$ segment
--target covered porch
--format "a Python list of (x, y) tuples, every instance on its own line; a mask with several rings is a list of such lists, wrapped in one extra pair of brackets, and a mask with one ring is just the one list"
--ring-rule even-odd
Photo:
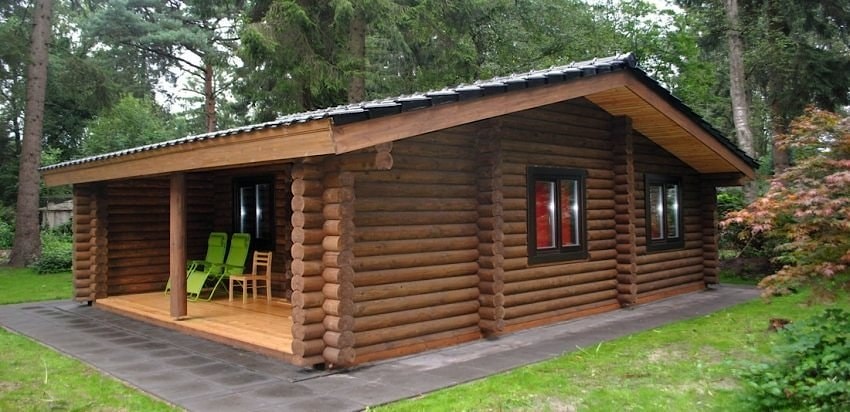
[(100, 308), (136, 319), (222, 343), (250, 350), (288, 361), (292, 359), (292, 306), (286, 299), (274, 298), (270, 302), (263, 299), (248, 299), (245, 304), (239, 296), (230, 302), (227, 295), (217, 297), (210, 301), (188, 301), (189, 317), (179, 320), (175, 319), (170, 312), (170, 296), (160, 292), (142, 293), (112, 296), (97, 300), (95, 304)]

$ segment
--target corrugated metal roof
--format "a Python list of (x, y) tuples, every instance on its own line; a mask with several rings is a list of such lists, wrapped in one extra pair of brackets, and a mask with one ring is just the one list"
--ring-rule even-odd
[(758, 164), (738, 148), (662, 86), (637, 67), (637, 62), (632, 52), (613, 56), (578, 62), (551, 68), (489, 79), (428, 92), (344, 105), (283, 116), (273, 121), (191, 136), (69, 161), (43, 167), (40, 170), (51, 170), (125, 156), (137, 153), (151, 151), (167, 147), (208, 140), (259, 130), (270, 129), (329, 118), (337, 125), (346, 124), (453, 102), (470, 100), (486, 96), (563, 82), (618, 70), (630, 69), (657, 92), (701, 125), (721, 142), (732, 150), (754, 168)]

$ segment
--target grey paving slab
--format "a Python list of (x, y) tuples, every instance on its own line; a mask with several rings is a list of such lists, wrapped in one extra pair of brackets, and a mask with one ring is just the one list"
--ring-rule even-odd
[(631, 333), (706, 314), (757, 298), (758, 290), (724, 286), (711, 291), (683, 295), (639, 306), (441, 349), (339, 371), (322, 371), (294, 366), (265, 356), (161, 328), (105, 311), (68, 301), (58, 301), (0, 306), (0, 326), (27, 336), (85, 362), (154, 396), (190, 411), (216, 411), (223, 410), (352, 411), (417, 395), (541, 361)]

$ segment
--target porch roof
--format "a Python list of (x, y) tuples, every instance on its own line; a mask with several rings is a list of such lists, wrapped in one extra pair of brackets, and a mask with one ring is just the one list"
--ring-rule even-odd
[(288, 115), (273, 121), (187, 137), (46, 166), (41, 169), (45, 182), (49, 186), (242, 166), (323, 155), (339, 154), (459, 125), (581, 97), (588, 99), (613, 115), (631, 116), (635, 129), (667, 150), (701, 173), (753, 177), (757, 163), (637, 66), (635, 55), (628, 53), (520, 74), (493, 78), (441, 90), (341, 106)]

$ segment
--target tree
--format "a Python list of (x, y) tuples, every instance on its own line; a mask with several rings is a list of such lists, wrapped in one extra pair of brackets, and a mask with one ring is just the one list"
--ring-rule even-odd
[(128, 95), (122, 98), (116, 105), (106, 110), (90, 122), (88, 124), (86, 135), (83, 145), (83, 155), (95, 155), (162, 141), (173, 137), (162, 112), (152, 101), (139, 99)]
[(730, 88), (730, 93), (732, 105), (732, 112), (738, 144), (743, 151), (752, 157), (756, 156), (752, 132), (749, 125), (750, 117), (749, 103), (744, 66), (744, 49), (741, 24), (739, 17), (739, 11), (738, 0), (725, 0), (724, 4), (727, 21), (727, 37), (729, 56)]
[(776, 144), (784, 150), (793, 150), (797, 155), (797, 162), (775, 176), (767, 193), (742, 210), (730, 213), (722, 225), (743, 224), (749, 229), (741, 232), (744, 237), (765, 236), (776, 240), (777, 261), (784, 265), (777, 273), (763, 279), (760, 284), (766, 295), (786, 293), (799, 285), (832, 278), (846, 270), (850, 261), (850, 118), (810, 107), (803, 116), (790, 123), (789, 133), (777, 136)]
[(172, 66), (201, 81), (200, 91), (196, 89), (189, 90), (204, 96), (205, 127), (206, 131), (214, 131), (217, 127), (217, 98), (227, 90), (220, 82), (226, 78), (219, 73), (229, 69), (229, 59), (238, 41), (237, 33), (242, 2), (198, 0), (177, 1), (139, 0), (109, 0), (106, 6), (92, 15), (86, 27), (87, 32), (101, 42), (114, 48), (132, 48), (143, 54), (147, 60), (146, 66), (162, 70)]
[(51, 33), (51, 21), (52, 7), (51, 0), (36, 0), (33, 7), (33, 28), (31, 38), (30, 58), (27, 76), (27, 94), (24, 133), (19, 168), (19, 180), (16, 213), (16, 228), (13, 248), (10, 257), (10, 265), (19, 267), (31, 264), (40, 254), (40, 238), (38, 216), (40, 178), (37, 170), (40, 164), (42, 131), (47, 77), (48, 51)]

